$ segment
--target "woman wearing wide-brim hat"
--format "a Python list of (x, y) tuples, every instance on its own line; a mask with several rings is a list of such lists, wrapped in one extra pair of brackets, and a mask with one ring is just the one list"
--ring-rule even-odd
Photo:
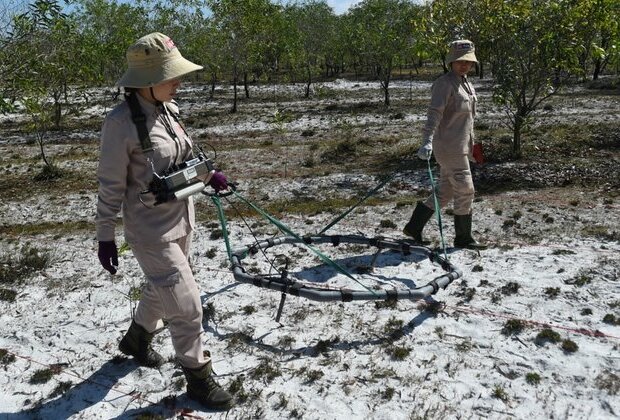
[[(154, 176), (193, 157), (194, 144), (179, 119), (179, 108), (173, 99), (180, 85), (180, 78), (203, 68), (183, 57), (172, 40), (162, 33), (152, 33), (139, 39), (126, 53), (128, 68), (116, 84), (125, 90), (125, 99), (106, 116), (101, 133), (100, 158), (97, 173), (99, 184), (96, 220), (97, 238), (99, 244), (98, 257), (103, 267), (112, 274), (116, 273), (118, 255), (115, 239), (117, 216), (122, 209), (124, 236), (148, 280), (129, 328), (118, 347), (122, 352), (133, 357), (141, 366), (158, 367), (165, 361), (151, 346), (152, 338), (166, 319), (176, 356), (186, 376), (188, 396), (201, 402), (209, 408), (226, 409), (232, 407), (232, 396), (218, 385), (212, 377), (211, 360), (208, 352), (203, 351), (202, 338), (202, 306), (198, 289), (189, 262), (189, 250), (195, 223), (192, 197), (160, 202), (151, 194), (146, 193)], [(227, 188), (226, 178), (219, 172), (205, 180), (217, 191)]]
[[(417, 153), (420, 159), (429, 160), (433, 152), (440, 167), (440, 177), (437, 192), (440, 209), (453, 200), (455, 235), (454, 246), (459, 248), (482, 249), (487, 247), (477, 242), (472, 236), (472, 206), (475, 192), (469, 160), (481, 162), (481, 156), (477, 153), (479, 148), (474, 146), (474, 120), (477, 100), (475, 91), (466, 75), (478, 61), (476, 57), (474, 43), (468, 40), (459, 40), (451, 43), (447, 59), (450, 71), (439, 77), (433, 84), (430, 105), (428, 109), (426, 122), (422, 130), (422, 144)], [(423, 202), (418, 202), (410, 220), (404, 228), (403, 232), (423, 244), (422, 230), (435, 211), (435, 199), (431, 195)]]

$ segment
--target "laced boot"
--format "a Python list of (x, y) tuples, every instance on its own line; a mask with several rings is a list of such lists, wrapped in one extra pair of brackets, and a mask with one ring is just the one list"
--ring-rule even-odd
[(476, 250), (482, 250), (487, 249), (487, 245), (479, 243), (471, 236), (472, 217), (471, 213), (467, 215), (454, 215), (455, 236), (454, 245), (457, 248), (464, 248)]
[(183, 367), (183, 371), (187, 380), (187, 391), (188, 397), (200, 403), (209, 409), (228, 410), (233, 406), (233, 399), (232, 395), (222, 388), (215, 380), (212, 375), (211, 363), (210, 360), (207, 364), (200, 368), (194, 369)]
[(411, 217), (409, 222), (405, 226), (403, 230), (404, 234), (414, 239), (417, 243), (422, 244), (429, 244), (429, 241), (424, 241), (422, 237), (422, 230), (433, 214), (434, 210), (429, 208), (421, 202), (418, 202)]
[(151, 348), (151, 343), (154, 333), (149, 333), (142, 327), (132, 320), (131, 325), (119, 344), (119, 350), (126, 355), (131, 356), (136, 360), (139, 365), (147, 367), (158, 368), (164, 363), (164, 358)]

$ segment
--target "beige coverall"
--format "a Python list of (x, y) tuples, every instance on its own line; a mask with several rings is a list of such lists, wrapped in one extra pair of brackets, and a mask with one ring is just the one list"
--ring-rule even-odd
[[(433, 85), (431, 101), (428, 111), (426, 123), (423, 129), (423, 143), (432, 136), (432, 144), (435, 157), (440, 166), (440, 173), (438, 191), (438, 200), (441, 208), (454, 199), (454, 215), (470, 215), (474, 196), (474, 186), (469, 161), (474, 159), (472, 155), (474, 138), (473, 126), (476, 109), (476, 97), (474, 88), (466, 79), (451, 71), (437, 78)], [(434, 199), (431, 195), (424, 203), (428, 208), (435, 209)]]
[[(97, 241), (113, 241), (118, 212), (122, 210), (125, 237), (148, 280), (137, 308), (134, 320), (149, 332), (156, 330), (161, 324), (162, 319), (166, 319), (177, 357), (182, 365), (189, 368), (199, 368), (209, 361), (203, 354), (201, 336), (203, 332), (202, 321), (202, 307), (198, 288), (189, 265), (188, 256), (194, 224), (194, 208), (192, 199), (168, 202), (154, 206), (155, 196), (150, 193), (141, 195), (153, 178), (153, 169), (160, 174), (174, 163), (179, 164), (191, 156), (192, 142), (188, 135), (172, 116), (169, 110), (162, 106), (157, 107), (137, 95), (143, 112), (154, 151), (143, 152), (138, 135), (126, 100), (107, 115), (102, 128), (98, 174), (99, 188), (96, 219)], [(178, 107), (172, 102), (167, 104), (172, 112), (178, 113)]]

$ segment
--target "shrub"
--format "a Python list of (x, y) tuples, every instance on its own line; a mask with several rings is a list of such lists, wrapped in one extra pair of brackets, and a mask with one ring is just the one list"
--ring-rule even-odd
[(384, 219), (380, 221), (380, 227), (385, 228), (396, 228), (397, 226), (392, 220), (386, 219)]
[(548, 328), (544, 328), (546, 329), (541, 330), (537, 336), (536, 335), (535, 343), (539, 345), (543, 345), (548, 342), (555, 343), (559, 342), (561, 339), (560, 334)]
[(53, 377), (54, 373), (52, 369), (48, 368), (44, 369), (42, 369), (35, 371), (35, 372), (32, 376), (29, 381), (30, 384), (42, 384), (47, 382)]
[(0, 349), (0, 364), (4, 366), (14, 362), (15, 361), (15, 357), (13, 354), (8, 352), (8, 350), (4, 349)]
[(405, 359), (411, 352), (411, 348), (404, 346), (392, 346), (388, 348), (388, 352), (391, 356), (393, 360), (401, 361)]
[(536, 385), (541, 382), (540, 381), (541, 379), (539, 374), (534, 372), (531, 372), (526, 374), (525, 379), (527, 383), (532, 385)]
[(596, 381), (596, 385), (598, 389), (605, 390), (610, 395), (616, 395), (620, 390), (620, 377), (614, 373), (608, 372), (603, 372), (597, 376)]
[(565, 339), (562, 343), (561, 348), (567, 353), (573, 353), (577, 351), (578, 349), (578, 345), (573, 341), (569, 339)]
[(516, 294), (521, 286), (518, 283), (514, 282), (510, 282), (505, 285), (501, 287), (501, 292), (505, 295), (509, 295)]
[(517, 335), (522, 332), (525, 326), (524, 322), (520, 320), (516, 319), (509, 319), (505, 324), (501, 331), (502, 334), (507, 335)]

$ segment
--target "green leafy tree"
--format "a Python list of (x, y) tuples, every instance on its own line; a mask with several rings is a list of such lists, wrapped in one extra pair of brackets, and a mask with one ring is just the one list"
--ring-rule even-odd
[(522, 135), (530, 123), (534, 112), (546, 99), (558, 92), (565, 80), (578, 72), (575, 49), (579, 43), (575, 37), (574, 22), (571, 15), (571, 7), (562, 0), (531, 1), (527, 0), (513, 0), (509, 2), (493, 3), (492, 8), (488, 11), (496, 28), (502, 28), (493, 32), (491, 41), (494, 48), (489, 58), (491, 62), (495, 85), (493, 92), (494, 100), (504, 108), (507, 118), (507, 125), (513, 132), (512, 152), (515, 158), (522, 157)]
[(393, 69), (410, 55), (410, 51), (413, 44), (412, 39), (412, 30), (413, 6), (409, 1), (401, 0), (364, 0), (350, 11), (353, 24), (352, 31), (353, 39), (359, 40), (353, 44), (353, 48), (358, 51), (380, 81), (384, 96), (384, 104), (389, 107), (390, 103), (389, 87)]
[(192, 20), (190, 21), (192, 40), (187, 47), (188, 56), (192, 57), (196, 57), (196, 62), (204, 66), (210, 86), (209, 94), (209, 98), (213, 99), (218, 78), (222, 73), (226, 63), (226, 54), (224, 38), (218, 32), (214, 19), (199, 12), (195, 14)]
[(147, 26), (149, 20), (144, 18), (150, 14), (142, 4), (137, 6), (129, 4), (106, 0), (74, 0), (74, 8), (72, 15), (78, 24), (78, 30), (82, 37), (81, 49), (90, 56), (91, 74), (94, 83), (105, 83), (109, 85), (113, 84), (123, 72), (126, 67), (126, 61), (125, 54), (128, 47), (140, 37), (151, 31)]
[(79, 106), (75, 100), (71, 98), (71, 90), (74, 85), (89, 86), (92, 82), (92, 69), (89, 55), (77, 27), (76, 21), (62, 12), (61, 6), (54, 0), (38, 0), (29, 5), (28, 11), (13, 18), (12, 31), (8, 34), (5, 44), (10, 54), (5, 55), (6, 61), (2, 64), (8, 69), (3, 85), (3, 97), (9, 95), (22, 103), (31, 119), (30, 129), (34, 132), (41, 149), (41, 155), (44, 162), (45, 179), (57, 177), (62, 173), (54, 169), (53, 162), (45, 155), (44, 142), (45, 134), (52, 126), (59, 130), (64, 114), (64, 109)]
[(226, 53), (222, 63), (232, 76), (233, 90), (233, 105), (231, 109), (233, 113), (237, 111), (238, 94), (237, 89), (239, 82), (243, 80), (246, 96), (250, 96), (247, 83), (250, 72), (257, 74), (270, 68), (276, 69), (280, 51), (278, 43), (279, 39), (278, 30), (282, 24), (280, 7), (272, 4), (267, 0), (207, 0), (207, 4), (213, 13), (213, 17), (217, 32), (221, 38), (221, 45)]
[(54, 0), (38, 0), (29, 6), (29, 11), (14, 18), (14, 28), (7, 41), (8, 47), (12, 53), (7, 64), (9, 70), (7, 86), (12, 90), (11, 94), (18, 98), (37, 98), (47, 106), (37, 107), (42, 112), (50, 112), (52, 116), (51, 121), (56, 129), (60, 128), (64, 113), (64, 108), (75, 110), (74, 106), (80, 106), (77, 102), (70, 98), (71, 88), (91, 86), (97, 78), (93, 61), (94, 56), (88, 48), (88, 43), (78, 30), (78, 23), (70, 16), (63, 13), (59, 4)]
[[(441, 1), (434, 1), (424, 9), (425, 12), (422, 17), (422, 23), (426, 28), (424, 39), (431, 56), (441, 63), (445, 72), (450, 71), (446, 65), (446, 59), (449, 42), (467, 37), (466, 24), (466, 15), (465, 10), (468, 8), (467, 1), (461, 0), (445, 0)], [(476, 43), (475, 39), (471, 40)]]
[(571, 9), (571, 14), (575, 22), (575, 28), (577, 39), (579, 40), (578, 51), (579, 62), (584, 75), (591, 74), (592, 80), (597, 80), (601, 74), (610, 63), (618, 62), (620, 51), (620, 23), (618, 18), (620, 14), (620, 2), (613, 0), (583, 0), (576, 3)]
[(295, 25), (295, 37), (290, 38), (291, 51), (296, 52), (294, 60), (303, 72), (305, 81), (304, 97), (309, 98), (313, 81), (324, 73), (326, 69), (326, 64), (329, 54), (330, 42), (336, 35), (336, 17), (331, 7), (323, 0), (312, 0), (287, 8), (287, 16)]

